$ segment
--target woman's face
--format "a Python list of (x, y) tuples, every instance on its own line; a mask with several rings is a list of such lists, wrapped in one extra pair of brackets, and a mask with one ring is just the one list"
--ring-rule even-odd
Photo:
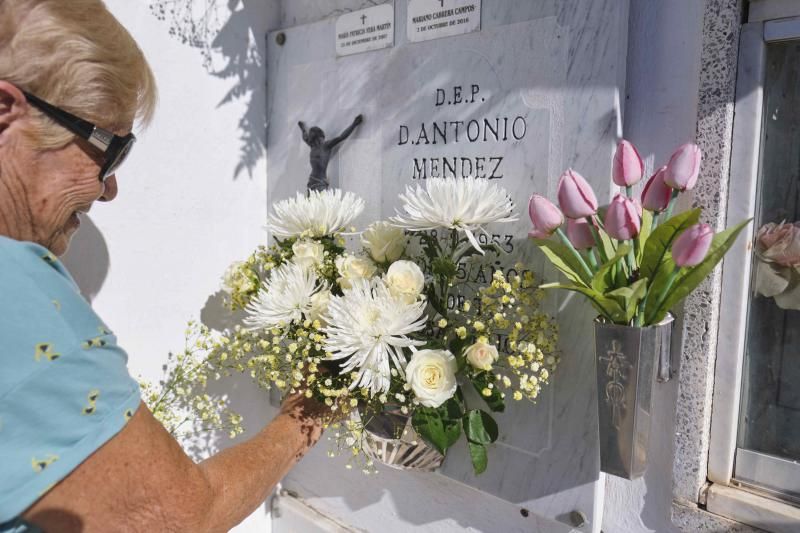
[(97, 150), (83, 140), (77, 139), (63, 148), (32, 153), (30, 163), (27, 167), (30, 171), (26, 178), (27, 204), (30, 220), (31, 240), (44, 246), (57, 255), (65, 254), (72, 237), (80, 226), (80, 216), (88, 212), (95, 201), (111, 201), (116, 197), (117, 191), (116, 176), (110, 176), (104, 183), (99, 180), (99, 174), (102, 158)]
[[(85, 141), (76, 137), (67, 145), (58, 149), (43, 150), (30, 140), (35, 130), (31, 109), (20, 90), (8, 82), (0, 80), (0, 234), (19, 240), (37, 242), (58, 256), (65, 253), (72, 237), (80, 225), (80, 215), (88, 212), (95, 201), (112, 201), (117, 195), (116, 177), (112, 175), (103, 183), (98, 179), (104, 156)], [(128, 124), (126, 132), (114, 127), (116, 134), (126, 134), (132, 125)]]

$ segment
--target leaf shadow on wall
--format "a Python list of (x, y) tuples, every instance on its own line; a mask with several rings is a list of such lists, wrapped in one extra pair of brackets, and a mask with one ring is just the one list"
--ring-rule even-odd
[(201, 2), (194, 0), (150, 0), (150, 10), (158, 19), (168, 23), (171, 35), (190, 47), (198, 49), (203, 59), (203, 65), (210, 75), (233, 82), (232, 86), (218, 104), (218, 108), (244, 98), (247, 108), (239, 120), (240, 140), (240, 157), (232, 175), (236, 180), (245, 170), (251, 179), (256, 166), (266, 153), (266, 104), (263, 92), (266, 83), (265, 68), (266, 44), (253, 22), (262, 19), (260, 0), (205, 0)]

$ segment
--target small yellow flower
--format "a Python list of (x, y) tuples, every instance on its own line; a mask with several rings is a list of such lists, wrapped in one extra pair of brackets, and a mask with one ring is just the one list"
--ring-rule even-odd
[(438, 321), (438, 325), (440, 328), (444, 328), (446, 327), (448, 323), (446, 319), (443, 318)]

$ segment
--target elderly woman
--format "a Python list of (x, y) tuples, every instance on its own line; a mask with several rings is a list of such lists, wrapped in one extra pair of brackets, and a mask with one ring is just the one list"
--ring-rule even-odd
[(127, 354), (117, 345), (114, 335), (79, 294), (74, 283), (57, 257), (65, 252), (80, 223), (80, 215), (89, 211), (95, 201), (110, 202), (117, 196), (117, 171), (135, 142), (131, 129), (137, 119), (146, 122), (154, 110), (155, 88), (152, 74), (136, 43), (99, 0), (0, 0), (0, 531), (172, 531), (227, 531), (260, 505), (278, 481), (320, 437), (322, 408), (299, 398), (289, 398), (278, 416), (256, 436), (196, 465), (141, 402), (139, 388), (126, 369)]

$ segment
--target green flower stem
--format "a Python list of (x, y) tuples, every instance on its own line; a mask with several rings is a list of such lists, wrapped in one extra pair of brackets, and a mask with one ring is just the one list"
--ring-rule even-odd
[(630, 198), (632, 198), (633, 197), (632, 186), (626, 186), (625, 188), (627, 197)]
[[(680, 267), (676, 266), (667, 281), (667, 283), (662, 293), (659, 298), (657, 305), (655, 306), (655, 310), (658, 310), (661, 306), (665, 302), (680, 271)], [(653, 321), (651, 320), (656, 317), (649, 317), (652, 319), (647, 322)]]
[(662, 213), (658, 212), (654, 212), (653, 215), (653, 219), (651, 229), (651, 231), (653, 231), (657, 228), (659, 220), (660, 214)]
[(590, 230), (596, 244), (601, 261), (604, 263), (608, 261), (608, 258), (605, 253), (603, 244), (599, 234), (597, 230), (594, 225), (593, 216), (585, 217), (589, 225)]
[(572, 253), (579, 262), (587, 275), (588, 275), (589, 279), (593, 278), (593, 274), (591, 270), (583, 258), (574, 247), (562, 230), (561, 228), (557, 228), (556, 232), (563, 242)]
[(665, 220), (669, 220), (671, 217), (675, 202), (679, 194), (678, 190), (673, 189), (671, 198), (665, 213)]
[(589, 262), (591, 266), (595, 272), (599, 270), (599, 266), (596, 258), (592, 249), (588, 249), (586, 253), (589, 260)]
[[(633, 248), (628, 251), (627, 258), (628, 265), (629, 271), (629, 275), (632, 279), (636, 265), (635, 254)], [(638, 242), (635, 238), (634, 245), (638, 245)]]

